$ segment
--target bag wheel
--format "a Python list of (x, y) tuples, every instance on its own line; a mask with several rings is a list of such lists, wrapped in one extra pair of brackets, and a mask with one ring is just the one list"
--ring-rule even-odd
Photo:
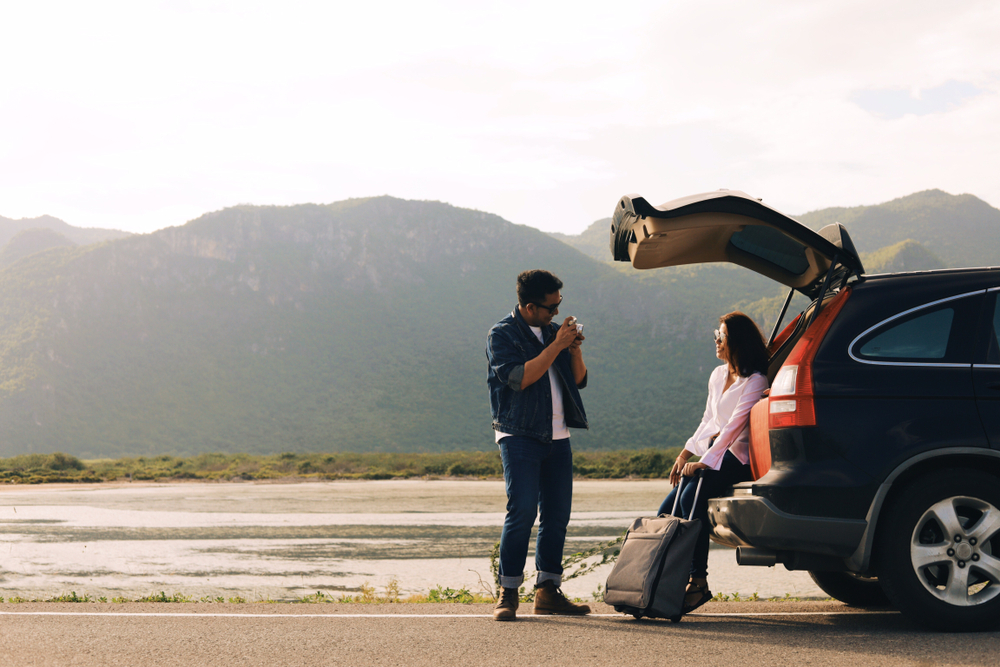
[(670, 618), (671, 623), (679, 623), (681, 620), (681, 615), (677, 615)]
[(635, 620), (640, 620), (643, 616), (643, 614), (639, 613), (635, 613), (637, 614), (632, 614)]

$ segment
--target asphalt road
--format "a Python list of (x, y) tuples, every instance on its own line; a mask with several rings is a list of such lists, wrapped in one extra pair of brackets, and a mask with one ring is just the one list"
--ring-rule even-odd
[(582, 618), (530, 616), (530, 604), (515, 623), (494, 623), (488, 605), (424, 604), (363, 605), (359, 604), (62, 604), (48, 603), (0, 604), (0, 665), (11, 667), (26, 665), (230, 666), (297, 665), (515, 666), (552, 665), (635, 667), (642, 665), (796, 665), (997, 665), (1000, 661), (1000, 632), (969, 634), (937, 634), (914, 627), (896, 612), (862, 612), (835, 602), (712, 603), (674, 625), (668, 621), (634, 620), (603, 605), (594, 605), (594, 615)]

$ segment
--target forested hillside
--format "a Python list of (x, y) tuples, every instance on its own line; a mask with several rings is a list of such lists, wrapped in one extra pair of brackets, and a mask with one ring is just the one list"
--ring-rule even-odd
[(550, 234), (555, 238), (571, 245), (583, 253), (595, 259), (602, 261), (610, 261), (609, 238), (611, 217), (600, 219), (591, 224), (585, 231), (578, 235), (569, 235), (558, 233)]
[(970, 194), (952, 195), (940, 190), (927, 190), (877, 205), (846, 208), (827, 208), (795, 217), (815, 230), (833, 222), (841, 222), (848, 230), (860, 252), (873, 252), (907, 239), (917, 242), (947, 267), (994, 266), (1000, 264), (1000, 211)]
[[(720, 314), (739, 307), (770, 327), (783, 291), (773, 282), (741, 269), (720, 265), (641, 271), (595, 259), (546, 234), (485, 213), (439, 204), (380, 197), (320, 205), (228, 208), (153, 234), (98, 239), (89, 245), (66, 230), (32, 223), (10, 234), (0, 255), (0, 455), (61, 451), (84, 458), (209, 452), (414, 451), (491, 450), (484, 344), (486, 331), (515, 305), (514, 278), (520, 270), (542, 267), (555, 271), (565, 283), (562, 315), (576, 315), (586, 327), (585, 353), (591, 376), (584, 398), (593, 429), (573, 436), (577, 449), (606, 449), (679, 446), (702, 414), (707, 374), (715, 364), (711, 333)], [(890, 226), (860, 212), (848, 226), (869, 266), (901, 271), (963, 261), (938, 250), (932, 235), (914, 233), (898, 215)], [(982, 207), (962, 196), (950, 207), (935, 194), (936, 210), (953, 212), (937, 222), (921, 216), (922, 229), (944, 227), (961, 237), (966, 220), (953, 211), (978, 211), (968, 233), (980, 234), (979, 253), (988, 253), (1000, 236)], [(606, 221), (597, 221), (586, 243), (596, 249), (598, 232), (607, 241)], [(827, 216), (820, 211), (803, 216), (817, 227)], [(887, 240), (874, 248), (859, 239)]]
[(719, 308), (699, 305), (717, 286), (680, 281), (674, 288), (633, 278), (531, 228), (513, 225), (495, 216), (441, 204), (382, 197), (323, 206), (237, 207), (209, 214), (180, 227), (90, 246), (53, 248), (26, 258), (0, 272), (0, 444), (2, 455), (59, 450), (85, 457), (133, 454), (187, 454), (205, 451), (436, 451), (492, 447), (485, 377), (485, 333), (514, 306), (514, 276), (524, 268), (549, 267), (565, 281), (563, 311), (585, 322), (591, 381), (584, 398), (595, 429), (577, 439), (582, 449), (677, 445), (700, 416), (704, 378), (714, 362), (710, 334)]

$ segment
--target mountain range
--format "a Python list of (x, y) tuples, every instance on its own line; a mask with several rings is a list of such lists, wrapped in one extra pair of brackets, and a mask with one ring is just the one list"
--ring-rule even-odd
[[(152, 234), (130, 235), (112, 230), (80, 230), (48, 216), (20, 222), (0, 218), (0, 454), (61, 451), (84, 458), (220, 452), (337, 451), (446, 451), (492, 449), (484, 349), (486, 331), (515, 305), (514, 278), (520, 270), (547, 267), (564, 281), (562, 315), (575, 315), (586, 325), (585, 353), (591, 380), (583, 395), (592, 429), (574, 433), (574, 446), (585, 450), (681, 446), (702, 415), (707, 374), (717, 362), (710, 335), (720, 314), (739, 307), (770, 326), (783, 293), (777, 284), (740, 268), (716, 265), (642, 271), (609, 262), (607, 220), (599, 220), (578, 236), (550, 235), (487, 213), (434, 202), (378, 197), (319, 205), (231, 207)], [(848, 226), (870, 273), (979, 263), (1000, 255), (1000, 212), (974, 197), (927, 191), (874, 207), (816, 211), (798, 218), (814, 228), (835, 217)]]

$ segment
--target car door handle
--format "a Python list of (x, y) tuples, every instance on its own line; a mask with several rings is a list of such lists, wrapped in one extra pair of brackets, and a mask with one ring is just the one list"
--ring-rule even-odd
[(987, 388), (994, 390), (1000, 390), (1000, 382), (995, 382), (991, 383), (987, 383)]

